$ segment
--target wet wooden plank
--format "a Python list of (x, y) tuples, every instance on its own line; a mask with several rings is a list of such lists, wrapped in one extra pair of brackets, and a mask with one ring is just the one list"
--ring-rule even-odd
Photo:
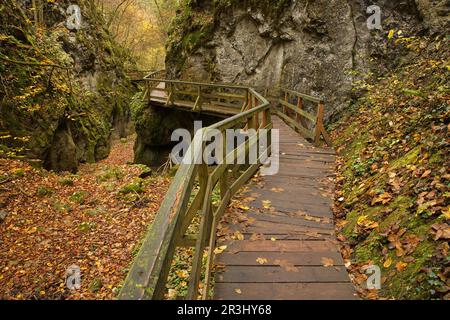
[(257, 261), (258, 258), (263, 258), (268, 261), (263, 266), (279, 266), (277, 259), (278, 260), (285, 261), (295, 266), (323, 266), (322, 258), (332, 259), (334, 263), (334, 266), (344, 266), (344, 264), (340, 253), (336, 252), (330, 252), (326, 253), (318, 252), (242, 252), (236, 254), (224, 253), (219, 255), (217, 260), (219, 264), (225, 264), (228, 266), (261, 266)]
[(217, 283), (215, 286), (215, 298), (223, 300), (310, 300), (352, 300), (357, 299), (353, 286), (349, 283)]
[[(355, 291), (350, 281), (337, 245), (333, 223), (333, 213), (331, 209), (333, 201), (333, 182), (335, 154), (333, 149), (316, 148), (278, 119), (274, 117), (274, 128), (280, 129), (280, 170), (277, 175), (261, 177), (252, 183), (244, 195), (250, 208), (246, 213), (249, 220), (235, 225), (224, 223), (230, 230), (242, 232), (244, 240), (231, 240), (226, 242), (227, 248), (216, 260), (221, 266), (216, 276), (215, 299), (356, 299)], [(327, 268), (323, 266), (323, 258), (331, 259), (335, 265)], [(263, 264), (258, 263), (257, 258), (266, 259)], [(270, 207), (263, 203), (270, 200)]]
[(294, 233), (290, 233), (279, 231), (281, 233), (266, 233), (264, 234), (260, 232), (258, 233), (250, 233), (244, 230), (243, 234), (245, 240), (251, 240), (256, 237), (259, 239), (270, 240), (275, 239), (275, 241), (288, 240), (334, 240), (334, 234), (330, 232), (328, 234), (324, 233), (317, 232), (305, 232), (297, 231)]
[(245, 240), (241, 241), (236, 241), (231, 244), (228, 248), (226, 252), (230, 253), (247, 252), (338, 252), (337, 248), (335, 244), (329, 241), (248, 241)]
[(226, 266), (226, 272), (217, 271), (216, 279), (216, 283), (308, 283), (317, 282), (324, 283), (345, 282), (349, 281), (348, 275), (345, 267), (323, 267), (311, 266), (289, 267), (291, 271), (286, 271), (286, 268), (279, 266)]
[(277, 214), (278, 215), (273, 214), (247, 213), (247, 217), (253, 218), (257, 221), (271, 222), (275, 224), (284, 224), (292, 226), (307, 227), (328, 230), (334, 230), (334, 225), (330, 223), (326, 223), (322, 221), (319, 222), (315, 221), (307, 220), (301, 217), (290, 217), (285, 215)]
[[(295, 212), (300, 210), (305, 213), (309, 215), (321, 217), (333, 217), (332, 208), (318, 204), (303, 204), (300, 208), (297, 204), (290, 202), (291, 203), (280, 201), (281, 202), (272, 201), (271, 205), (276, 211), (285, 212)], [(264, 209), (264, 205), (259, 201), (254, 201), (252, 204), (253, 207), (260, 209)]]

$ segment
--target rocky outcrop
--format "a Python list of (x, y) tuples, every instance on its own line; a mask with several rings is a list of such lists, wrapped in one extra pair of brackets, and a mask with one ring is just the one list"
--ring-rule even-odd
[[(449, 1), (406, 0), (402, 1), (328, 0), (232, 1), (208, 1), (196, 0), (178, 12), (178, 17), (173, 26), (168, 46), (167, 67), (170, 77), (250, 84), (256, 86), (274, 87), (280, 84), (309, 94), (325, 96), (327, 103), (327, 115), (345, 108), (355, 96), (354, 83), (375, 70), (378, 76), (400, 61), (401, 48), (393, 48), (387, 36), (390, 30), (407, 37), (417, 34), (445, 30), (445, 21), (449, 13)], [(379, 5), (382, 15), (381, 30), (368, 30), (367, 20), (373, 14), (367, 8), (373, 4)]]
[(449, 10), (450, 6), (450, 0), (416, 0), (417, 7), (426, 25), (430, 28), (432, 32), (440, 32), (444, 30), (448, 31), (450, 28)]
[(172, 133), (177, 129), (186, 129), (190, 131), (192, 137), (194, 132), (194, 121), (202, 121), (202, 125), (206, 127), (222, 119), (201, 114), (174, 109), (170, 109), (153, 106), (143, 106), (136, 114), (135, 126), (137, 134), (137, 138), (135, 146), (135, 163), (142, 164), (152, 167), (160, 166), (166, 162), (174, 145), (179, 142), (171, 142)]
[(74, 143), (70, 128), (64, 123), (55, 133), (47, 156), (44, 165), (47, 167), (57, 171), (68, 171), (76, 174), (78, 164), (77, 159), (77, 147)]
[[(111, 137), (115, 135), (125, 137), (132, 129), (129, 102), (134, 90), (124, 71), (129, 58), (125, 50), (115, 43), (104, 26), (103, 18), (91, 1), (44, 1), (44, 21), (38, 30), (25, 18), (34, 19), (30, 1), (15, 1), (7, 0), (0, 11), (1, 24), (0, 29), (0, 52), (2, 60), (0, 66), (1, 83), (0, 88), (0, 135), (6, 138), (0, 140), (0, 155), (17, 156), (35, 159), (41, 159), (46, 169), (76, 172), (79, 162), (95, 162), (108, 156)], [(82, 20), (81, 29), (70, 29), (66, 27), (67, 16), (66, 11), (69, 6), (77, 4), (81, 9)]]

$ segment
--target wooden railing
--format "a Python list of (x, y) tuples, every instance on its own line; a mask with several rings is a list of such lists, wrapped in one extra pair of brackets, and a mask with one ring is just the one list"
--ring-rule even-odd
[(245, 110), (249, 106), (250, 96), (249, 88), (244, 86), (193, 82), (160, 79), (156, 78), (147, 78), (146, 84), (147, 100), (155, 102), (160, 102), (168, 106), (175, 106), (189, 108), (196, 112), (207, 111), (211, 111), (218, 113), (236, 114)]
[(127, 77), (132, 81), (139, 82), (143, 81), (144, 79), (159, 78), (164, 78), (165, 76), (165, 70), (160, 70), (156, 71), (152, 70), (134, 70), (126, 72)]
[(162, 70), (153, 71), (145, 74), (145, 77), (144, 75), (143, 80), (154, 79), (160, 78), (159, 79), (165, 78), (166, 74), (166, 70), (162, 69)]
[[(285, 121), (306, 138), (313, 140), (316, 145), (319, 145), (322, 136), (329, 147), (333, 145), (330, 137), (326, 131), (324, 125), (324, 100), (320, 98), (304, 94), (291, 90), (283, 88), (280, 88), (280, 94), (277, 98), (278, 106), (272, 111)], [(306, 103), (313, 104), (307, 109)], [(315, 111), (315, 113), (308, 111), (307, 110)]]
[[(187, 295), (187, 299), (209, 298), (212, 273), (217, 226), (233, 196), (257, 171), (263, 159), (271, 154), (271, 136), (272, 122), (269, 102), (252, 88), (240, 86), (224, 85), (189, 82), (145, 78), (149, 99), (154, 90), (148, 89), (158, 87), (162, 89), (168, 103), (180, 103), (186, 99), (192, 104), (192, 108), (200, 110), (207, 104), (219, 102), (228, 104), (232, 101), (239, 101), (239, 104), (231, 104), (236, 110), (236, 115), (197, 132), (187, 154), (192, 156), (190, 161), (181, 164), (164, 200), (133, 264), (119, 295), (119, 299), (163, 299), (166, 289), (166, 284), (173, 259), (177, 247), (195, 247)], [(231, 151), (224, 147), (227, 160), (215, 166), (208, 166), (203, 160), (203, 151), (211, 132), (217, 130), (222, 133), (223, 145), (227, 146), (226, 129), (241, 129), (245, 132), (249, 129), (255, 129), (257, 133)], [(267, 148), (259, 151), (259, 163), (233, 164), (244, 155), (247, 160), (253, 147), (261, 148), (261, 129), (268, 129)], [(197, 216), (200, 220), (197, 234), (189, 234), (188, 231)], [(220, 191), (220, 201), (213, 203), (213, 194)], [(201, 293), (199, 286), (203, 271), (205, 276)], [(207, 260), (203, 261), (205, 250), (207, 250)]]

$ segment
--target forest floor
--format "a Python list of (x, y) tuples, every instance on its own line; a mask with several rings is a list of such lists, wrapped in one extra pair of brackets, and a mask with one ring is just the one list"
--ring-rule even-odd
[[(139, 248), (139, 243), (152, 221), (167, 190), (170, 181), (168, 177), (155, 175), (143, 178), (148, 175), (145, 167), (138, 165), (132, 165), (134, 137), (114, 142), (109, 158), (95, 164), (83, 164), (77, 174), (58, 174), (41, 169), (36, 169), (21, 161), (0, 159), (0, 299), (111, 299), (116, 296), (132, 261)], [(68, 268), (73, 265), (78, 266), (81, 271), (81, 288), (77, 290), (69, 290), (66, 284), (66, 275)]]
[[(391, 46), (406, 46), (409, 55), (396, 69), (374, 82), (368, 81), (360, 83), (366, 94), (344, 113), (334, 127), (332, 134), (339, 157), (337, 163), (337, 185), (335, 209), (338, 238), (342, 244), (342, 252), (352, 278), (363, 298), (370, 299), (450, 299), (450, 115), (450, 54), (447, 38), (439, 36), (432, 38), (403, 38), (399, 36)], [(379, 290), (366, 290), (368, 274), (373, 273), (370, 269), (378, 271), (376, 276), (380, 276)]]

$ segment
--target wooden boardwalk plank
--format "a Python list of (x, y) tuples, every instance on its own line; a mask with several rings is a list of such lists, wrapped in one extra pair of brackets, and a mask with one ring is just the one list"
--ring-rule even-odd
[[(343, 266), (343, 262), (340, 253), (336, 252), (328, 252), (325, 254), (321, 252), (265, 252), (263, 258), (268, 259), (264, 266), (278, 266), (276, 259), (277, 260), (284, 260), (295, 266), (322, 266), (323, 264), (322, 259), (325, 257), (333, 260), (335, 266)], [(231, 266), (260, 266), (256, 259), (261, 258), (261, 252), (241, 252), (235, 254), (227, 253), (221, 254), (218, 259), (218, 262)]]
[(225, 272), (217, 272), (216, 279), (216, 283), (224, 282), (225, 283), (310, 283), (314, 282), (327, 283), (348, 282), (348, 277), (346, 269), (341, 267), (330, 267), (326, 268), (322, 266), (310, 266), (292, 267), (288, 272), (285, 268), (278, 266), (228, 266)]
[(227, 299), (232, 300), (352, 300), (356, 299), (353, 286), (349, 283), (217, 283), (215, 286), (216, 297), (221, 300)]
[[(277, 175), (261, 177), (249, 185), (243, 196), (249, 198), (248, 205), (250, 209), (246, 212), (249, 222), (234, 225), (230, 220), (222, 223), (231, 230), (241, 232), (244, 236), (244, 240), (231, 240), (226, 242), (227, 249), (216, 257), (216, 264), (220, 267), (216, 273), (214, 293), (214, 297), (219, 300), (240, 299), (266, 300), (271, 299), (294, 300), (335, 299), (356, 299), (355, 290), (349, 279), (343, 260), (339, 252), (334, 233), (332, 205), (333, 203), (332, 182), (335, 152), (331, 149), (315, 148), (275, 116), (273, 120), (275, 128), (280, 130), (280, 170)], [(332, 266), (325, 266), (324, 261), (332, 262)], [(254, 241), (255, 234), (258, 240)]]

